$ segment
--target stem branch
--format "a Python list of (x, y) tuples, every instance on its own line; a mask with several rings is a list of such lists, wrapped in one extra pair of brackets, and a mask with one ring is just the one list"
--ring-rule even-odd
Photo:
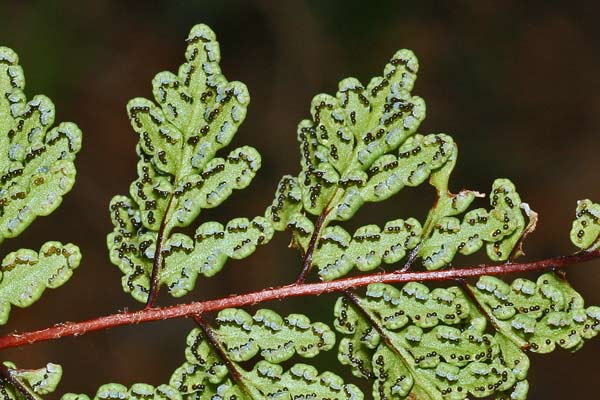
[(162, 248), (164, 237), (167, 221), (166, 217), (169, 212), (173, 198), (173, 196), (171, 195), (157, 235), (155, 252), (150, 283), (150, 288), (147, 301), (145, 307), (147, 309), (151, 308), (155, 305), (160, 289), (160, 272), (163, 263)]
[(37, 400), (37, 398), (28, 387), (19, 380), (14, 374), (15, 371), (11, 369), (3, 363), (0, 362), (0, 379), (5, 381), (9, 384), (13, 386), (17, 392), (23, 396), (27, 400)]
[(433, 271), (399, 273), (393, 272), (369, 274), (335, 280), (327, 282), (294, 284), (228, 297), (161, 308), (148, 308), (133, 312), (123, 312), (81, 322), (67, 322), (37, 331), (10, 334), (0, 337), (0, 349), (22, 346), (38, 342), (57, 339), (70, 336), (77, 336), (90, 332), (126, 325), (191, 316), (232, 307), (242, 307), (264, 302), (284, 299), (289, 297), (312, 296), (335, 292), (342, 292), (349, 289), (366, 286), (373, 283), (397, 283), (435, 281), (452, 281), (486, 275), (501, 275), (557, 269), (599, 258), (600, 249), (588, 252), (581, 252), (570, 255), (529, 262), (479, 266)]
[(312, 235), (305, 255), (303, 261), (302, 269), (300, 274), (294, 284), (302, 284), (306, 279), (312, 267), (312, 257), (317, 244), (321, 229), (326, 218), (328, 213), (329, 212), (325, 211), (317, 218)]
[(241, 387), (247, 394), (251, 394), (246, 386), (242, 376), (237, 366), (229, 357), (224, 347), (215, 335), (213, 330), (209, 323), (199, 314), (191, 316), (191, 317), (201, 329), (206, 339), (211, 345), (224, 363), (228, 370), (233, 381)]

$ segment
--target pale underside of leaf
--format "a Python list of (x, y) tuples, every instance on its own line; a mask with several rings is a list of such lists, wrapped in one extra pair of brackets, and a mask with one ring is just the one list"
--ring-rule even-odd
[[(149, 399), (173, 400), (186, 399), (222, 400), (239, 399), (257, 400), (272, 399), (363, 400), (363, 394), (356, 386), (346, 383), (338, 376), (330, 372), (319, 373), (313, 366), (297, 363), (285, 368), (277, 363), (289, 360), (294, 355), (310, 359), (320, 352), (331, 349), (335, 340), (333, 332), (324, 324), (310, 321), (305, 315), (293, 314), (283, 317), (270, 310), (260, 310), (252, 316), (243, 310), (229, 309), (221, 311), (216, 320), (215, 337), (222, 343), (238, 374), (234, 380), (226, 366), (198, 328), (188, 334), (185, 355), (186, 361), (174, 372), (168, 384), (157, 386), (137, 383), (129, 387), (119, 384), (107, 384), (98, 389), (94, 400)], [(257, 362), (251, 370), (244, 370), (236, 361), (247, 361), (258, 356), (263, 359)], [(86, 395), (66, 394), (62, 400), (90, 400)]]
[(74, 157), (81, 147), (81, 132), (75, 124), (69, 122), (60, 124), (52, 129), (55, 113), (54, 105), (46, 96), (36, 95), (28, 102), (24, 93), (25, 80), (22, 68), (18, 63), (18, 56), (12, 50), (0, 46), (0, 242), (7, 238), (16, 237), (39, 216), (47, 216), (59, 206), (64, 195), (71, 190), (75, 179)]
[(570, 234), (570, 239), (574, 245), (583, 250), (591, 250), (591, 247), (597, 245), (600, 232), (600, 205), (589, 200), (588, 198), (584, 200), (580, 200), (577, 205), (576, 218), (573, 222)]
[(568, 350), (575, 351), (583, 345), (585, 340), (595, 337), (600, 329), (600, 308), (595, 306), (585, 307), (583, 299), (567, 282), (558, 275), (550, 273), (540, 276), (536, 282), (521, 278), (514, 280), (510, 285), (494, 277), (483, 277), (471, 288), (477, 299), (493, 320), (497, 329), (521, 347), (537, 353), (547, 353), (553, 351), (557, 345)]
[(31, 305), (39, 299), (46, 288), (54, 289), (64, 284), (72, 275), (74, 269), (78, 267), (81, 260), (81, 254), (78, 247), (72, 244), (62, 244), (58, 242), (46, 242), (38, 252), (28, 249), (23, 249), (10, 253), (3, 259), (1, 267), (0, 294), (0, 324), (6, 324), (12, 305), (23, 308)]
[(465, 399), (471, 396), (478, 398), (507, 393), (515, 399), (525, 399), (526, 394), (517, 396), (518, 391), (523, 392), (529, 361), (521, 349), (500, 333), (493, 335), (486, 332), (486, 321), (471, 301), (459, 288), (437, 289), (430, 291), (426, 286), (416, 283), (409, 283), (399, 290), (389, 285), (375, 284), (368, 287), (366, 296), (360, 300), (361, 312), (345, 298), (338, 299), (335, 311), (335, 327), (343, 336), (338, 348), (338, 358), (342, 364), (349, 365), (354, 375), (372, 380), (374, 399), (416, 399), (420, 400)]
[[(12, 362), (4, 362), (4, 364), (13, 378), (20, 382), (27, 391), (30, 396), (36, 399), (41, 400), (43, 396), (51, 393), (55, 391), (62, 377), (62, 368), (59, 364), (48, 363), (44, 368), (36, 369), (18, 369)], [(23, 400), (23, 394), (16, 388), (3, 380), (0, 384), (0, 399), (5, 400)]]
[[(397, 264), (405, 257), (409, 263), (419, 257), (427, 270), (447, 267), (458, 253), (470, 255), (485, 245), (488, 256), (495, 261), (508, 260), (517, 245), (521, 246), (526, 227), (519, 196), (511, 182), (505, 179), (495, 180), (490, 198), (493, 210), (477, 209), (468, 212), (461, 221), (458, 216), (465, 213), (474, 199), (483, 195), (475, 191), (463, 190), (456, 194), (449, 192), (448, 181), (457, 159), (458, 149), (452, 138), (445, 134), (422, 135), (415, 133), (425, 116), (424, 100), (411, 95), (419, 63), (410, 50), (399, 50), (385, 68), (383, 76), (375, 78), (365, 87), (354, 78), (342, 80), (336, 97), (323, 94), (315, 96), (311, 105), (311, 119), (302, 121), (298, 128), (302, 168), (298, 176), (284, 176), (280, 182), (273, 203), (266, 209), (266, 216), (272, 223), (275, 230), (288, 230), (292, 232), (292, 244), (304, 253), (314, 253), (312, 266), (317, 267), (321, 280), (332, 280), (343, 276), (355, 269), (369, 271), (387, 264)], [(367, 202), (379, 202), (390, 198), (406, 187), (415, 187), (428, 181), (437, 191), (437, 199), (424, 223), (408, 217), (389, 222), (382, 228), (372, 225), (363, 226), (350, 235), (341, 224), (352, 217)]]
[[(253, 147), (245, 146), (234, 149), (225, 157), (217, 157), (217, 152), (229, 144), (246, 115), (246, 109), (250, 100), (246, 86), (240, 82), (230, 82), (221, 74), (219, 46), (214, 33), (206, 25), (198, 25), (192, 28), (187, 40), (186, 61), (179, 69), (178, 73), (164, 72), (157, 74), (152, 83), (154, 100), (137, 98), (130, 101), (127, 108), (133, 129), (139, 135), (138, 152), (138, 179), (131, 184), (129, 196), (116, 196), (110, 204), (114, 229), (107, 240), (112, 262), (120, 268), (124, 275), (122, 279), (123, 289), (139, 301), (145, 302), (154, 286), (166, 285), (172, 295), (179, 297), (193, 289), (198, 275), (211, 276), (219, 272), (228, 258), (241, 259), (251, 254), (257, 246), (268, 242), (272, 236), (272, 227), (261, 217), (250, 220), (240, 218), (230, 221), (225, 228), (217, 222), (206, 222), (198, 229), (195, 239), (175, 231), (187, 227), (199, 217), (202, 210), (220, 206), (234, 191), (246, 188), (251, 182), (261, 165), (261, 157)], [(210, 254), (205, 251), (210, 247)]]

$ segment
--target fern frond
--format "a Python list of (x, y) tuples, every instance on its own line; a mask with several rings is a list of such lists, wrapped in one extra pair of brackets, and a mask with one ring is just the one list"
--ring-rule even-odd
[(23, 70), (19, 64), (17, 54), (9, 48), (0, 47), (0, 209), (0, 241), (17, 236), (39, 216), (47, 216), (58, 207), (62, 200), (62, 196), (71, 190), (75, 180), (74, 158), (81, 147), (81, 132), (75, 124), (67, 122), (52, 128), (55, 116), (54, 106), (50, 99), (42, 95), (38, 95), (28, 102), (24, 93), (25, 80)]
[[(458, 149), (452, 138), (445, 134), (415, 134), (425, 115), (425, 103), (421, 98), (411, 95), (418, 68), (417, 58), (409, 50), (399, 50), (386, 66), (382, 77), (373, 78), (366, 88), (353, 78), (343, 79), (336, 97), (322, 94), (315, 97), (311, 105), (311, 120), (301, 121), (298, 130), (301, 154), (301, 171), (297, 177), (287, 175), (280, 181), (273, 204), (265, 211), (275, 230), (290, 230), (293, 235), (293, 244), (304, 252), (313, 255), (313, 265), (318, 268), (321, 279), (330, 280), (344, 276), (354, 268), (368, 272), (384, 264), (396, 264), (408, 255), (422, 258), (424, 266), (429, 269), (438, 269), (448, 265), (457, 253), (472, 254), (485, 244), (490, 258), (496, 261), (507, 260), (524, 234), (525, 218), (520, 208), (521, 201), (512, 183), (505, 179), (495, 181), (490, 198), (493, 210), (475, 209), (466, 214), (462, 223), (456, 216), (465, 212), (476, 197), (482, 197), (480, 193), (467, 190), (454, 194), (448, 190), (448, 181), (457, 159)], [(405, 187), (415, 187), (427, 181), (437, 190), (437, 199), (426, 220), (421, 223), (412, 217), (391, 221), (382, 229), (374, 225), (362, 226), (351, 236), (342, 226), (331, 223), (349, 220), (364, 203), (381, 201), (389, 198)], [(319, 216), (316, 223), (309, 215)], [(313, 248), (309, 248), (311, 239), (315, 239)]]
[[(258, 245), (268, 243), (273, 235), (273, 230), (269, 222), (263, 217), (258, 216), (251, 220), (244, 218), (236, 218), (229, 221), (226, 226), (216, 222), (205, 222), (197, 230), (193, 239), (186, 235), (178, 233), (173, 234), (163, 245), (163, 251), (165, 262), (164, 268), (161, 272), (161, 281), (168, 287), (171, 294), (176, 297), (182, 296), (192, 290), (198, 275), (201, 274), (207, 277), (212, 277), (220, 271), (229, 258), (238, 260), (246, 257), (253, 253)], [(155, 248), (151, 247), (150, 252)]]
[(512, 183), (505, 179), (497, 179), (493, 185), (490, 198), (490, 203), (493, 208), (489, 212), (483, 208), (471, 210), (464, 215), (462, 222), (457, 218), (446, 216), (439, 218), (433, 229), (431, 236), (425, 240), (419, 253), (423, 260), (423, 265), (428, 269), (439, 269), (449, 264), (457, 254), (470, 255), (479, 250), (485, 242), (488, 257), (495, 261), (506, 260), (520, 239), (525, 227), (525, 219), (521, 210), (521, 200)]
[(570, 238), (573, 244), (583, 250), (590, 249), (594, 244), (598, 243), (598, 239), (600, 235), (600, 205), (589, 200), (588, 199), (578, 201), (576, 212), (576, 218), (573, 222), (570, 234)]
[(536, 282), (520, 278), (513, 281), (510, 285), (494, 277), (482, 277), (471, 289), (492, 320), (497, 330), (508, 337), (521, 347), (537, 353), (547, 353), (553, 351), (557, 345), (565, 349), (576, 350), (582, 346), (585, 340), (595, 337), (600, 329), (600, 306), (584, 307), (584, 299), (565, 280), (553, 273), (541, 275)]
[(525, 380), (529, 364), (527, 357), (515, 344), (498, 334), (487, 333), (486, 320), (469, 298), (459, 288), (437, 289), (431, 291), (423, 284), (409, 283), (400, 290), (385, 284), (370, 285), (364, 298), (355, 297), (359, 303), (353, 304), (347, 297), (339, 298), (335, 308), (335, 328), (345, 336), (339, 343), (338, 358), (341, 363), (350, 366), (354, 375), (372, 380), (374, 399), (465, 399), (471, 396), (479, 398), (508, 392), (512, 399), (524, 399), (527, 393)]
[[(172, 382), (184, 395), (191, 398), (223, 400), (232, 398), (255, 400), (269, 398), (296, 399), (339, 400), (345, 399), (350, 400), (363, 400), (363, 394), (357, 387), (351, 384), (345, 384), (342, 378), (330, 372), (319, 373), (314, 367), (304, 364), (295, 364), (286, 371), (282, 366), (264, 361), (260, 361), (249, 371), (243, 371), (240, 377), (243, 382), (243, 387), (234, 383), (231, 379), (227, 379), (218, 385), (209, 384), (205, 385), (194, 380), (188, 380), (179, 385), (179, 381)], [(195, 371), (188, 367), (187, 374), (180, 375), (190, 379)], [(186, 392), (186, 389), (191, 389), (191, 393)]]
[[(225, 364), (217, 355), (200, 330), (195, 328), (187, 337), (186, 362), (174, 372), (169, 384), (184, 394), (204, 399), (228, 399), (232, 396), (244, 399), (284, 398), (345, 399), (362, 399), (362, 393), (353, 385), (344, 384), (341, 378), (329, 372), (319, 375), (315, 368), (304, 364), (295, 364), (288, 371), (276, 364), (289, 360), (294, 354), (306, 358), (312, 358), (322, 351), (326, 351), (332, 348), (335, 342), (335, 335), (327, 325), (320, 323), (312, 323), (305, 315), (293, 314), (283, 318), (273, 311), (264, 309), (258, 311), (252, 316), (240, 309), (227, 309), (220, 312), (216, 319), (217, 326), (214, 330), (214, 335), (222, 345), (228, 358), (232, 360), (237, 376), (233, 380)], [(236, 363), (253, 359), (257, 355), (264, 359), (255, 364), (252, 370), (246, 371)]]
[[(210, 400), (249, 399), (254, 400), (276, 398), (287, 399), (346, 400), (362, 400), (363, 394), (356, 386), (344, 383), (340, 377), (330, 372), (319, 373), (313, 366), (297, 363), (286, 369), (279, 365), (295, 355), (305, 358), (312, 358), (322, 351), (330, 350), (335, 342), (334, 332), (326, 325), (318, 322), (312, 323), (305, 315), (293, 314), (283, 317), (273, 311), (264, 309), (257, 311), (253, 316), (240, 309), (227, 309), (220, 312), (216, 319), (214, 335), (223, 347), (235, 370), (235, 376), (228, 370), (227, 366), (198, 327), (191, 331), (187, 338), (184, 363), (174, 371), (168, 383), (156, 387), (145, 384), (135, 384), (129, 388), (119, 384), (104, 385), (98, 390), (95, 399), (202, 399)], [(259, 355), (263, 360), (257, 362), (251, 370), (245, 370), (237, 363), (251, 360)], [(89, 400), (86, 395), (67, 394), (62, 400)]]
[[(212, 276), (220, 271), (227, 258), (241, 259), (252, 253), (257, 245), (269, 242), (273, 231), (262, 217), (253, 220), (239, 219), (230, 221), (225, 228), (218, 223), (208, 222), (200, 227), (194, 239), (179, 233), (173, 233), (174, 229), (188, 226), (197, 218), (202, 209), (217, 207), (236, 190), (244, 189), (249, 185), (261, 164), (260, 156), (254, 148), (245, 146), (232, 150), (226, 158), (215, 157), (218, 151), (229, 144), (246, 115), (246, 108), (250, 100), (246, 86), (240, 82), (230, 82), (221, 74), (219, 46), (214, 33), (206, 25), (196, 25), (187, 38), (186, 62), (180, 67), (177, 75), (170, 72), (159, 72), (152, 82), (154, 101), (141, 98), (132, 99), (127, 107), (132, 126), (140, 138), (137, 148), (139, 178), (130, 186), (130, 196), (115, 196), (110, 207), (114, 228), (107, 240), (112, 262), (123, 271), (123, 289), (139, 301), (147, 301), (151, 287), (166, 285), (173, 296), (181, 296), (192, 290), (198, 275)], [(211, 254), (205, 252), (210, 245)]]
[(38, 252), (28, 249), (22, 249), (8, 254), (2, 261), (0, 276), (0, 326), (7, 322), (12, 305), (24, 308), (30, 306), (40, 298), (46, 288), (54, 289), (64, 284), (72, 275), (74, 269), (78, 267), (81, 260), (81, 254), (77, 246), (70, 244), (64, 245), (58, 242), (46, 242)]
[[(46, 395), (55, 391), (62, 377), (62, 367), (57, 364), (48, 363), (45, 368), (21, 370), (16, 367), (14, 363), (10, 362), (3, 362), (4, 366), (7, 367), (7, 371), (10, 375), (12, 380), (16, 380), (15, 385), (21, 385), (23, 389), (27, 391), (27, 395), (35, 399), (41, 400), (43, 395)], [(0, 383), (0, 397), (4, 400), (22, 400), (25, 396), (15, 386), (3, 379)]]
[(280, 363), (289, 359), (295, 354), (305, 358), (315, 357), (319, 352), (331, 350), (335, 342), (335, 335), (329, 327), (322, 323), (311, 323), (307, 317), (301, 314), (291, 314), (283, 318), (273, 311), (265, 309), (259, 310), (252, 316), (243, 310), (237, 309), (227, 309), (220, 312), (217, 317), (218, 328), (214, 330), (217, 338), (223, 342), (230, 358), (237, 362), (248, 361), (258, 354), (266, 360), (273, 363)]
[[(296, 358), (311, 359), (336, 346), (334, 329), (300, 314), (281, 315), (265, 308), (251, 314), (235, 307), (286, 297), (344, 291), (334, 307), (334, 327), (342, 336), (337, 348), (338, 361), (372, 386), (371, 395), (376, 400), (460, 400), (493, 396), (499, 400), (526, 400), (529, 389), (527, 378), (530, 362), (527, 352), (548, 353), (559, 347), (573, 352), (600, 332), (600, 307), (585, 307), (583, 299), (560, 274), (546, 273), (535, 282), (520, 277), (509, 284), (482, 272), (493, 274), (533, 271), (599, 257), (600, 206), (586, 199), (579, 202), (570, 240), (583, 251), (571, 255), (527, 263), (511, 263), (522, 254), (523, 239), (536, 228), (537, 216), (520, 197), (511, 181), (497, 178), (490, 193), (490, 208), (469, 209), (480, 193), (469, 190), (451, 193), (448, 183), (458, 157), (458, 146), (448, 134), (418, 134), (418, 129), (425, 116), (425, 101), (411, 94), (419, 65), (409, 50), (399, 50), (378, 76), (365, 87), (353, 77), (341, 81), (336, 96), (318, 94), (311, 103), (311, 118), (300, 122), (297, 133), (301, 152), (301, 169), (297, 176), (287, 175), (280, 181), (274, 201), (262, 217), (232, 219), (226, 223), (203, 221), (192, 236), (181, 231), (197, 220), (202, 210), (219, 206), (236, 190), (246, 189), (261, 166), (261, 157), (253, 147), (241, 146), (218, 158), (218, 152), (228, 146), (245, 117), (250, 95), (242, 82), (230, 82), (220, 73), (220, 50), (212, 30), (199, 24), (189, 33), (186, 60), (177, 73), (161, 72), (152, 80), (154, 100), (135, 98), (126, 106), (133, 129), (139, 136), (137, 173), (128, 195), (115, 196), (109, 205), (114, 229), (107, 239), (111, 262), (121, 268), (123, 289), (147, 305), (145, 309), (27, 333), (4, 336), (2, 348), (129, 323), (186, 316), (199, 325), (187, 335), (185, 360), (162, 385), (112, 383), (101, 386), (93, 399), (318, 400), (363, 400), (363, 392), (334, 373), (296, 362)], [(53, 211), (74, 182), (73, 160), (81, 145), (81, 133), (74, 124), (62, 124), (51, 130), (55, 113), (51, 102), (41, 95), (26, 103), (23, 74), (15, 53), (0, 46), (0, 154), (0, 214), (0, 241), (18, 234), (37, 217)], [(303, 270), (294, 284), (226, 298), (163, 308), (152, 307), (161, 285), (177, 298), (191, 292), (199, 275), (210, 277), (218, 273), (228, 259), (244, 259), (282, 230), (292, 231), (292, 244), (303, 252)], [(36, 301), (45, 289), (63, 285), (82, 258), (76, 245), (47, 242), (39, 252), (23, 249), (6, 255), (0, 269), (0, 324), (5, 324), (12, 306), (26, 307)], [(423, 222), (406, 215), (382, 225), (365, 225), (350, 233), (343, 227), (365, 203), (387, 200), (405, 187), (415, 187), (428, 181), (438, 196)], [(52, 364), (41, 370), (20, 370), (6, 362), (0, 372), (0, 398), (30, 400), (53, 391), (61, 377), (62, 367)], [(424, 269), (435, 270), (450, 266), (457, 254), (471, 255), (485, 246), (489, 259), (507, 264), (402, 275), (418, 260)], [(306, 274), (315, 266), (322, 281), (337, 279), (355, 270), (369, 271), (407, 259), (399, 271), (305, 285)], [(409, 282), (415, 279), (457, 281), (461, 286), (431, 289), (416, 281), (398, 288), (378, 282)], [(213, 328), (202, 314), (219, 309)], [(90, 400), (86, 394), (65, 394), (63, 400)], [(353, 285), (369, 285), (364, 296), (353, 292)], [(474, 285), (463, 279), (479, 277)]]
[[(101, 386), (94, 397), (93, 400), (121, 400), (125, 399), (132, 400), (182, 400), (183, 396), (175, 389), (167, 385), (160, 385), (157, 387), (147, 384), (141, 383), (137, 383), (128, 388), (123, 385), (114, 383), (110, 383)], [(89, 395), (68, 393), (61, 397), (61, 400), (90, 400)]]
[(320, 276), (325, 280), (331, 280), (344, 275), (355, 267), (363, 272), (375, 269), (384, 263), (393, 264), (403, 259), (407, 252), (413, 249), (419, 244), (422, 231), (421, 225), (415, 218), (410, 218), (405, 221), (401, 219), (388, 222), (381, 230), (377, 225), (369, 225), (358, 228), (352, 236), (340, 226), (330, 226), (324, 229), (317, 249), (313, 257), (313, 264), (318, 267)]
[[(296, 200), (296, 210), (304, 209), (311, 214), (318, 215), (327, 209), (332, 211), (329, 220), (348, 220), (365, 201), (379, 201), (388, 197), (403, 186), (415, 182), (429, 166), (421, 166), (418, 171), (410, 171), (417, 164), (427, 161), (435, 152), (426, 151), (416, 157), (408, 154), (408, 160), (399, 163), (396, 156), (382, 157), (387, 153), (394, 151), (410, 136), (414, 134), (425, 115), (425, 105), (423, 100), (410, 94), (415, 80), (418, 63), (411, 51), (401, 49), (386, 67), (384, 77), (374, 78), (366, 88), (354, 78), (348, 78), (340, 82), (339, 90), (336, 97), (323, 94), (315, 96), (311, 105), (312, 120), (303, 120), (298, 127), (302, 166), (302, 171), (294, 183), (297, 187)], [(277, 199), (268, 214), (282, 214)], [(436, 157), (436, 167), (445, 162), (448, 158), (447, 154)], [(382, 169), (387, 166), (396, 170), (388, 174)], [(372, 178), (372, 185), (368, 188), (361, 188)], [(282, 229), (286, 225), (285, 217), (278, 229)], [(379, 184), (387, 179), (389, 184)], [(432, 142), (431, 149), (436, 146)]]
[[(457, 287), (430, 289), (420, 283), (409, 283), (398, 289), (386, 284), (374, 284), (369, 286), (364, 298), (356, 297), (358, 304), (353, 304), (347, 297), (339, 298), (335, 308), (335, 328), (345, 336), (339, 343), (338, 356), (341, 363), (350, 366), (355, 376), (373, 380), (373, 394), (376, 399), (407, 398), (411, 394), (418, 399), (463, 399), (471, 395), (478, 398), (495, 394), (498, 398), (526, 399), (528, 384), (525, 380), (530, 365), (524, 350), (547, 354), (558, 346), (573, 351), (579, 349), (586, 340), (596, 336), (600, 328), (600, 308), (594, 306), (585, 308), (581, 296), (555, 274), (543, 274), (536, 283), (519, 277), (509, 285), (494, 277), (484, 276), (473, 286), (467, 286), (473, 294), (473, 300)], [(488, 318), (496, 332), (489, 333)]]
[[(270, 363), (266, 361), (259, 361), (252, 370), (244, 373), (242, 377), (247, 386), (243, 389), (229, 379), (225, 379), (217, 385), (212, 383), (202, 383), (197, 380), (196, 372), (190, 367), (179, 376), (171, 379), (173, 386), (164, 384), (157, 387), (147, 384), (136, 383), (129, 388), (123, 385), (111, 383), (100, 386), (93, 400), (177, 400), (186, 399), (209, 400), (255, 400), (276, 398), (287, 399), (344, 400), (363, 400), (363, 394), (356, 386), (345, 384), (339, 376), (329, 372), (319, 374), (315, 368), (304, 364), (296, 364), (286, 371), (279, 365)], [(89, 396), (82, 394), (66, 394), (60, 399), (65, 400), (90, 400)]]
[[(25, 78), (16, 53), (8, 48), (0, 46), (0, 241), (18, 236), (39, 216), (49, 215), (61, 204), (63, 195), (70, 191), (74, 183), (76, 174), (74, 160), (81, 147), (81, 132), (75, 124), (69, 122), (60, 124), (53, 128), (55, 113), (54, 105), (46, 96), (38, 95), (28, 102), (24, 93)], [(9, 254), (3, 259), (0, 274), (0, 326), (7, 322), (11, 306), (28, 307), (40, 298), (46, 287), (55, 288), (66, 282), (81, 260), (79, 249), (73, 244), (63, 245), (57, 242), (46, 242), (38, 252), (25, 248)]]

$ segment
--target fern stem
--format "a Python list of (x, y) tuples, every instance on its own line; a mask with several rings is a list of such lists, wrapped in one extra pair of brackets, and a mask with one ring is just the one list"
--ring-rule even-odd
[(289, 297), (312, 296), (335, 292), (342, 292), (349, 289), (366, 286), (375, 283), (396, 283), (442, 281), (454, 281), (458, 279), (475, 278), (485, 275), (504, 275), (537, 271), (554, 270), (600, 258), (600, 250), (580, 252), (570, 255), (523, 263), (512, 263), (448, 269), (444, 270), (402, 273), (392, 272), (362, 275), (325, 282), (298, 284), (294, 284), (211, 300), (184, 304), (161, 308), (148, 308), (133, 312), (122, 312), (81, 322), (67, 322), (37, 331), (10, 334), (0, 337), (0, 349), (11, 348), (64, 337), (81, 335), (89, 332), (107, 329), (119, 326), (191, 316), (233, 307), (249, 306), (264, 302), (284, 299)]
[(317, 244), (318, 239), (324, 222), (328, 214), (327, 210), (320, 215), (316, 221), (314, 229), (306, 252), (303, 261), (302, 269), (295, 283), (296, 284), (302, 284), (306, 279), (312, 267), (312, 257)]
[(405, 263), (402, 268), (396, 271), (396, 273), (404, 273), (408, 271), (409, 271), (417, 257), (421, 248), (423, 241), (421, 241), (410, 253)]
[[(410, 361), (411, 357), (405, 350), (395, 345), (393, 341), (389, 336), (386, 331), (370, 312), (362, 306), (360, 298), (349, 289), (343, 292), (345, 298), (353, 304), (355, 309), (357, 309), (369, 323), (378, 333), (387, 347), (393, 351), (401, 360), (405, 366), (411, 373), (417, 382), (419, 382), (419, 377)], [(434, 398), (434, 394), (428, 393), (433, 398)], [(424, 384), (423, 387), (427, 387)]]
[(20, 394), (27, 400), (37, 400), (37, 398), (26, 385), (25, 385), (17, 378), (13, 374), (14, 370), (11, 369), (3, 363), (0, 363), (0, 379), (5, 381), (14, 387), (16, 391)]
[(162, 249), (163, 242), (167, 221), (167, 216), (169, 212), (173, 198), (172, 194), (171, 196), (158, 231), (156, 242), (156, 247), (154, 255), (154, 259), (150, 283), (150, 288), (147, 301), (145, 307), (146, 309), (151, 308), (154, 306), (158, 297), (160, 289), (160, 283), (159, 274), (163, 264)]
[(456, 281), (461, 287), (470, 300), (474, 303), (479, 311), (494, 328), (496, 331), (504, 333), (500, 326), (496, 322), (496, 321), (485, 308), (483, 304), (479, 300), (469, 284), (464, 278), (458, 278)]
[(226, 366), (233, 381), (247, 394), (252, 398), (252, 393), (247, 387), (237, 366), (228, 356), (227, 352), (215, 335), (213, 329), (207, 321), (203, 318), (201, 314), (196, 314), (191, 316), (191, 317), (202, 331), (205, 337), (219, 356)]

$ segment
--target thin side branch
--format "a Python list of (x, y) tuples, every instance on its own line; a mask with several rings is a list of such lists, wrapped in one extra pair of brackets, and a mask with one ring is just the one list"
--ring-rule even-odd
[(201, 329), (205, 337), (224, 363), (228, 370), (233, 381), (241, 387), (247, 394), (251, 394), (246, 386), (244, 381), (237, 367), (229, 357), (225, 349), (216, 337), (212, 328), (208, 322), (199, 314), (196, 314), (191, 317)]
[(302, 269), (295, 283), (296, 284), (302, 284), (306, 279), (312, 267), (312, 257), (317, 244), (321, 229), (325, 220), (327, 216), (327, 211), (325, 211), (317, 218), (314, 229), (305, 255), (303, 261)]
[(3, 380), (15, 388), (16, 391), (20, 394), (27, 400), (37, 400), (37, 397), (32, 393), (31, 389), (24, 384), (17, 378), (13, 375), (15, 371), (11, 369), (7, 366), (4, 363), (0, 362), (0, 379)]
[(77, 336), (90, 332), (126, 325), (191, 316), (233, 307), (242, 307), (264, 302), (284, 299), (289, 297), (312, 296), (335, 292), (342, 292), (349, 289), (366, 286), (373, 283), (397, 283), (435, 281), (452, 281), (486, 275), (503, 275), (536, 271), (556, 270), (595, 259), (600, 258), (600, 249), (589, 252), (581, 252), (570, 255), (523, 263), (512, 263), (496, 265), (483, 265), (475, 267), (455, 268), (445, 270), (401, 273), (394, 272), (370, 274), (324, 282), (305, 284), (295, 284), (212, 300), (184, 304), (161, 308), (149, 308), (133, 312), (124, 312), (81, 322), (70, 322), (59, 324), (49, 328), (31, 332), (10, 334), (0, 338), (0, 349), (23, 346), (29, 344), (71, 336)]
[(422, 245), (422, 241), (413, 249), (411, 251), (403, 267), (395, 273), (404, 273), (408, 271), (412, 266), (418, 255)]
[[(369, 311), (362, 306), (360, 298), (350, 291), (345, 291), (344, 294), (345, 298), (353, 304), (355, 309), (359, 311), (372, 327), (374, 327), (388, 348), (396, 354), (402, 361), (407, 368), (413, 373), (415, 372), (411, 366), (407, 352), (402, 350), (401, 348), (397, 346), (384, 328), (374, 317)], [(432, 399), (434, 396), (427, 387), (422, 388), (427, 392)]]
[(167, 220), (166, 216), (168, 215), (173, 197), (171, 196), (165, 212), (157, 235), (155, 252), (150, 283), (150, 288), (147, 301), (145, 307), (147, 309), (152, 308), (156, 303), (160, 289), (160, 280), (159, 282), (160, 271), (163, 265), (162, 247), (166, 226)]
[(497, 331), (503, 333), (503, 332), (494, 319), (485, 308), (483, 304), (479, 300), (465, 279), (461, 278), (457, 279), (457, 281), (460, 285), (469, 298), (476, 306), (479, 311), (494, 328)]

